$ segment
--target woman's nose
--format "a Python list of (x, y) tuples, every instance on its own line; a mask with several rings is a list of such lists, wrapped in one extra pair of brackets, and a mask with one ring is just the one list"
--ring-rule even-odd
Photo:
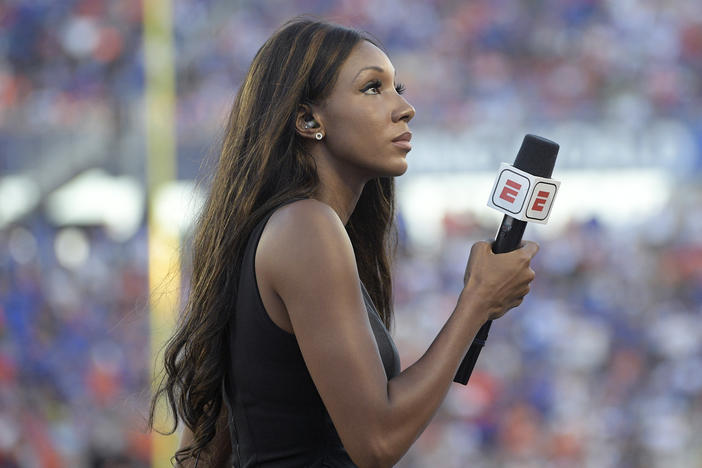
[(406, 120), (404, 121), (409, 122), (413, 118), (415, 114), (415, 110), (413, 106), (403, 97), (399, 96), (401, 103), (398, 107), (393, 116), (393, 121)]

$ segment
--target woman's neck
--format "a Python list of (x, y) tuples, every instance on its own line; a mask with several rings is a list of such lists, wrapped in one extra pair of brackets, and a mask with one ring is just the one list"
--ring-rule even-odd
[(346, 225), (355, 208), (363, 188), (363, 185), (357, 186), (351, 186), (345, 183), (340, 183), (333, 184), (325, 183), (324, 179), (320, 176), (320, 185), (314, 196), (318, 200), (323, 202), (330, 206), (337, 214), (344, 225)]
[(346, 164), (326, 154), (317, 154), (315, 157), (320, 184), (315, 194), (316, 199), (329, 205), (337, 214), (345, 226), (355, 208), (364, 187), (369, 178), (366, 174), (361, 174), (356, 167)]

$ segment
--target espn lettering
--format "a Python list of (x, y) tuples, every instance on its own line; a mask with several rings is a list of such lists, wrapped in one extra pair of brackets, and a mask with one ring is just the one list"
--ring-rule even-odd
[(505, 186), (502, 191), (500, 198), (506, 200), (510, 203), (515, 203), (515, 197), (520, 193), (518, 192), (521, 188), (521, 184), (518, 183), (510, 179), (506, 179)]
[(549, 192), (543, 191), (539, 191), (539, 192), (531, 209), (535, 211), (543, 211), (544, 205), (545, 203), (548, 199)]
[(489, 200), (487, 205), (516, 219), (544, 224), (548, 221), (552, 205), (561, 182), (548, 178), (538, 177), (516, 168), (506, 163), (502, 163)]
[(509, 168), (501, 170), (496, 186), (493, 192), (492, 200), (495, 205), (513, 214), (516, 214), (522, 211), (526, 199), (529, 192), (530, 183), (529, 179)]
[(548, 218), (552, 204), (554, 198), (557, 190), (557, 185), (553, 183), (541, 181), (535, 184), (532, 196), (528, 205), (529, 207), (526, 213), (526, 218), (531, 221), (542, 221)]

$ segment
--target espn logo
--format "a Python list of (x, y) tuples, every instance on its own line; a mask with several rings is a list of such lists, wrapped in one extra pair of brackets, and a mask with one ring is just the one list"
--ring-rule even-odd
[(517, 214), (521, 212), (530, 188), (530, 180), (512, 169), (503, 169), (500, 172), (496, 186), (493, 191), (492, 202), (498, 207), (512, 214)]
[(534, 187), (525, 216), (530, 221), (542, 221), (547, 219), (550, 213), (550, 210), (558, 188), (557, 185), (551, 182), (538, 182)]
[(517, 219), (541, 223), (547, 222), (560, 182), (545, 178), (537, 177), (515, 168), (503, 162), (488, 202), (489, 206)]

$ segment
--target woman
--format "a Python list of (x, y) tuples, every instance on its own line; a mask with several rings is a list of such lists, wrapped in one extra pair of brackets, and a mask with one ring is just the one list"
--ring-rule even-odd
[(399, 460), (426, 427), (448, 391), (451, 381), (477, 330), (487, 319), (496, 319), (521, 302), (534, 275), (528, 264), (538, 247), (529, 242), (515, 252), (495, 256), (485, 241), (473, 245), (456, 309), (423, 357), (400, 373), (399, 357), (388, 332), (392, 319), (390, 261), (393, 250), (394, 178), (406, 172), (413, 107), (403, 98), (390, 60), (372, 39), (357, 31), (326, 23), (297, 18), (280, 29), (258, 51), (233, 106), (215, 178), (195, 236), (192, 284), (184, 316), (165, 351), (166, 376), (151, 405), (163, 394), (186, 427), (175, 459), (187, 466), (227, 466), (230, 455), (236, 466), (269, 466), (390, 467)]

